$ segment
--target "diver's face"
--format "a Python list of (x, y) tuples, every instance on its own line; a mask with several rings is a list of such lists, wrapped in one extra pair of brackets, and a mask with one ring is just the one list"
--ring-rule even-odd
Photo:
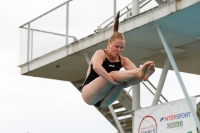
[(108, 48), (110, 52), (111, 55), (112, 53), (112, 56), (118, 56), (123, 52), (125, 44), (125, 41), (120, 39), (116, 39), (110, 43), (108, 43)]

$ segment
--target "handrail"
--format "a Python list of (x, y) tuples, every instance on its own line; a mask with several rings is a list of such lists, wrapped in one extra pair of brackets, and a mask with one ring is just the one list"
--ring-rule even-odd
[[(66, 36), (66, 35), (52, 32), (45, 31), (41, 30), (35, 29), (30, 28), (30, 30), (41, 32), (52, 34), (56, 35), (65, 36)], [(77, 40), (78, 39), (74, 36), (72, 36), (68, 35), (68, 37), (70, 37), (74, 39), (76, 42)], [(27, 29), (29, 28), (23, 27), (21, 28), (23, 29)]]
[[(125, 12), (124, 13), (120, 15), (120, 17), (124, 15), (126, 13), (131, 10), (131, 8)], [(111, 24), (114, 22), (112, 20), (109, 24), (104, 27), (105, 28), (106, 28)]]
[[(129, 4), (122, 9), (121, 8), (120, 12), (124, 10), (125, 9), (127, 9), (127, 11), (126, 11), (121, 15), (120, 16), (120, 17), (124, 15), (126, 13), (132, 9), (131, 7), (129, 10), (128, 6), (129, 6), (133, 3), (131, 3)], [(99, 25), (97, 30), (95, 30), (95, 32), (99, 29), (101, 29), (101, 26), (114, 17), (112, 16), (105, 21)], [(139, 3), (140, 5), (146, 1), (147, 0), (143, 0), (139, 1)], [(113, 21), (111, 22), (103, 28), (102, 29), (106, 28), (107, 27), (111, 24), (113, 23)], [(141, 8), (150, 2), (152, 0), (150, 0), (142, 6), (139, 8)]]
[(19, 28), (21, 28), (30, 23), (36, 20), (49, 13), (64, 5), (69, 2), (73, 0), (69, 0), (60, 5), (50, 10), (43, 14), (28, 22), (20, 26)]
[[(112, 16), (106, 20), (101, 24), (99, 26), (103, 25), (104, 23), (113, 18), (113, 16)], [(130, 5), (133, 3), (131, 3), (127, 5), (127, 6), (120, 10), (120, 12), (126, 8)]]

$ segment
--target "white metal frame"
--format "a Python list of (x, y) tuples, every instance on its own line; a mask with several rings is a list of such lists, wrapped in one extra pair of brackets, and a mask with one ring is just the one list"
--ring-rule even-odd
[(152, 105), (153, 106), (158, 104), (159, 98), (160, 98), (164, 83), (169, 69), (170, 65), (169, 59), (167, 58), (164, 66), (163, 69), (159, 82), (157, 88), (155, 95), (153, 100)]
[[(20, 28), (27, 29), (27, 33), (28, 31), (27, 36), (27, 63), (26, 61), (27, 67), (28, 72), (30, 70), (29, 66), (30, 68), (29, 64), (30, 66), (29, 62), (32, 60), (33, 46), (33, 29), (31, 29), (31, 23), (40, 18), (57, 9), (62, 6), (66, 4), (66, 36), (65, 34), (66, 38), (66, 47), (68, 44), (68, 40), (69, 34), (68, 36), (69, 18), (69, 2), (73, 1), (72, 0), (68, 0), (70, 1), (67, 1), (60, 5), (41, 15), (34, 19), (26, 23), (19, 27)], [(25, 26), (28, 25), (28, 28), (23, 27)], [(30, 33), (31, 31), (32, 35), (30, 37)], [(31, 53), (30, 52), (30, 46), (31, 48)], [(43, 31), (47, 33), (49, 32)], [(75, 41), (75, 37), (73, 37), (74, 39)], [(30, 56), (30, 54), (31, 55), (31, 59)], [(41, 32), (43, 32), (42, 30)], [(54, 34), (53, 32), (52, 34)], [(72, 37), (71, 35), (70, 37)]]
[(30, 23), (28, 23), (28, 29), (27, 33), (28, 31), (27, 38), (27, 68), (29, 72), (29, 57), (30, 43)]
[(68, 44), (68, 35), (69, 29), (68, 31), (69, 27), (68, 29), (69, 25), (69, 2), (67, 2), (66, 7), (66, 47)]
[[(140, 105), (140, 83), (136, 85), (134, 85), (130, 88), (132, 88), (132, 110), (135, 110), (141, 108)], [(139, 0), (132, 0), (132, 16), (138, 15), (139, 13), (139, 8), (140, 10), (139, 5)], [(134, 132), (134, 114), (132, 117), (132, 132)], [(140, 67), (140, 65), (137, 61), (137, 64), (135, 63), (137, 67)]]

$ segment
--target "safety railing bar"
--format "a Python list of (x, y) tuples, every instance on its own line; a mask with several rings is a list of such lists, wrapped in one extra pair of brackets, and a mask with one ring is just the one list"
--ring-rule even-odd
[[(155, 95), (144, 82), (142, 80), (143, 85), (154, 95)], [(162, 103), (160, 100), (158, 101), (161, 103)]]
[[(112, 16), (106, 20), (101, 24), (99, 26), (103, 25), (104, 24), (109, 20), (113, 18), (113, 16)], [(132, 3), (128, 4), (127, 6), (120, 10), (121, 11), (128, 7), (128, 6), (132, 4)], [(113, 22), (113, 21), (112, 20), (112, 22)]]
[(125, 94), (119, 102), (123, 101), (124, 98), (128, 96), (131, 100), (132, 98), (133, 97), (129, 94), (132, 89), (131, 87), (129, 90), (130, 91), (127, 91), (124, 89)]
[(62, 6), (71, 1), (73, 0), (69, 0), (60, 5), (50, 10), (43, 14), (28, 22), (20, 26), (19, 28), (21, 28), (30, 23), (38, 19), (51, 12)]
[[(30, 28), (30, 30), (41, 32), (52, 34), (56, 35), (65, 36), (67, 35), (51, 32), (41, 30), (35, 29)], [(68, 34), (68, 37), (74, 38), (77, 42), (77, 38), (74, 36), (69, 36)], [(29, 28), (23, 27), (21, 28), (23, 29), (27, 29)]]
[(141, 4), (147, 0), (141, 0), (140, 3)]
[[(106, 23), (107, 21), (113, 18), (113, 16), (112, 16), (109, 18), (101, 24), (100, 23), (99, 27)], [(119, 11), (122, 11), (132, 4), (131, 2), (130, 4), (129, 4)], [(122, 15), (120, 17), (124, 15), (126, 13), (132, 9), (132, 6), (129, 10), (129, 7), (128, 10)], [(138, 3), (141, 4), (147, 0), (142, 0)], [(151, 0), (150, 1), (146, 3), (142, 6), (139, 8), (141, 8), (150, 2)], [(105, 28), (111, 24), (112, 23), (113, 23), (113, 21), (106, 26), (103, 28)]]
[[(103, 28), (102, 29), (106, 28), (111, 24), (114, 22), (112, 20), (110, 23)], [(130, 9), (128, 10), (122, 14), (121, 13), (120, 17), (124, 15), (126, 13), (132, 9)]]
[[(147, 81), (156, 91), (156, 87), (148, 80)], [(169, 101), (161, 94), (161, 97), (167, 102)]]
[(127, 96), (130, 92), (132, 88), (130, 86), (130, 88), (126, 93)]
[(196, 97), (194, 98), (200, 97), (200, 95), (194, 95), (196, 96), (190, 96), (192, 97)]
[(140, 7), (141, 8), (148, 4), (148, 3), (152, 1), (153, 0), (149, 0), (149, 1), (145, 3), (145, 4)]
[(200, 97), (200, 95), (196, 95), (195, 97), (198, 98), (196, 97)]
[[(124, 15), (126, 13), (132, 9), (130, 7), (130, 9), (126, 11), (122, 14), (121, 13), (120, 17)], [(108, 26), (113, 23), (113, 21), (112, 21), (107, 25), (102, 29), (109, 27)], [(111, 18), (112, 18), (112, 17), (111, 16)]]
[[(131, 10), (133, 8), (131, 8), (125, 12), (121, 15), (120, 14), (120, 18), (122, 16)], [(112, 20), (110, 23), (103, 28), (102, 29), (106, 28), (111, 24), (114, 22)], [(149, 1), (140, 7), (141, 8), (150, 2), (152, 0), (149, 0)], [(146, 1), (147, 0), (142, 0), (144, 1), (140, 1), (140, 4)], [(110, 20), (112, 18), (111, 16)], [(121, 11), (122, 11), (122, 10), (121, 9)], [(100, 26), (101, 26), (101, 25), (100, 24)]]

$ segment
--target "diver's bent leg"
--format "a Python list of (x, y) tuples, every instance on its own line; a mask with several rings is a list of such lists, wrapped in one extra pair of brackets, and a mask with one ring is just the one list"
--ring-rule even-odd
[[(103, 107), (101, 108), (109, 106), (111, 104), (117, 99), (121, 92), (122, 92), (123, 88), (120, 88), (116, 86), (114, 86), (101, 102), (100, 107)], [(127, 87), (137, 84), (143, 80), (139, 79), (135, 78), (137, 79), (131, 79), (130, 81), (126, 82), (128, 86)]]
[[(88, 84), (83, 87), (82, 91), (82, 95), (83, 99), (87, 104), (92, 105), (96, 104), (99, 101), (103, 99), (111, 92), (112, 94), (115, 93), (116, 93), (117, 96), (119, 95), (122, 89), (121, 88), (117, 88), (120, 89), (112, 92), (111, 90), (113, 87), (114, 86), (105, 79), (100, 76), (99, 76)], [(121, 81), (118, 82), (123, 82), (127, 81), (127, 84), (134, 84), (138, 83), (138, 80), (141, 81), (141, 78), (132, 78), (135, 77), (131, 74), (129, 74), (133, 72), (129, 71), (127, 73), (126, 69), (125, 71), (113, 71), (109, 73), (113, 78), (113, 75), (123, 75), (120, 78)], [(114, 99), (116, 100), (117, 97), (115, 96), (112, 98), (111, 96), (111, 99)], [(105, 99), (109, 99), (110, 95), (109, 96)]]
[(108, 106), (114, 102), (118, 97), (122, 91), (123, 89), (124, 88), (120, 88), (116, 86), (114, 86), (110, 91), (101, 102), (100, 107), (103, 108)]
[[(113, 87), (113, 85), (107, 81), (107, 80), (100, 76), (99, 76), (88, 84), (83, 87), (82, 92), (82, 96), (84, 101), (88, 104), (93, 105), (99, 101), (105, 98), (109, 93)], [(132, 70), (117, 71), (113, 71), (109, 73), (113, 78), (115, 80), (121, 82), (127, 82), (127, 83), (131, 82), (131, 84), (135, 84), (139, 82), (144, 76), (146, 70), (149, 64), (147, 61), (141, 68), (139, 68)], [(121, 89), (122, 88), (118, 88), (120, 91), (121, 92), (118, 92), (117, 90), (116, 95), (120, 95), (118, 93), (122, 92), (121, 91)], [(114, 98), (110, 98), (112, 99), (116, 99), (115, 96)], [(108, 98), (106, 99), (109, 99), (109, 95)], [(112, 93), (113, 95), (113, 92)]]
[(100, 76), (99, 76), (88, 84), (83, 87), (82, 90), (82, 97), (85, 102), (90, 105), (93, 105), (104, 98), (109, 92), (113, 86), (111, 83), (110, 83), (105, 79)]

